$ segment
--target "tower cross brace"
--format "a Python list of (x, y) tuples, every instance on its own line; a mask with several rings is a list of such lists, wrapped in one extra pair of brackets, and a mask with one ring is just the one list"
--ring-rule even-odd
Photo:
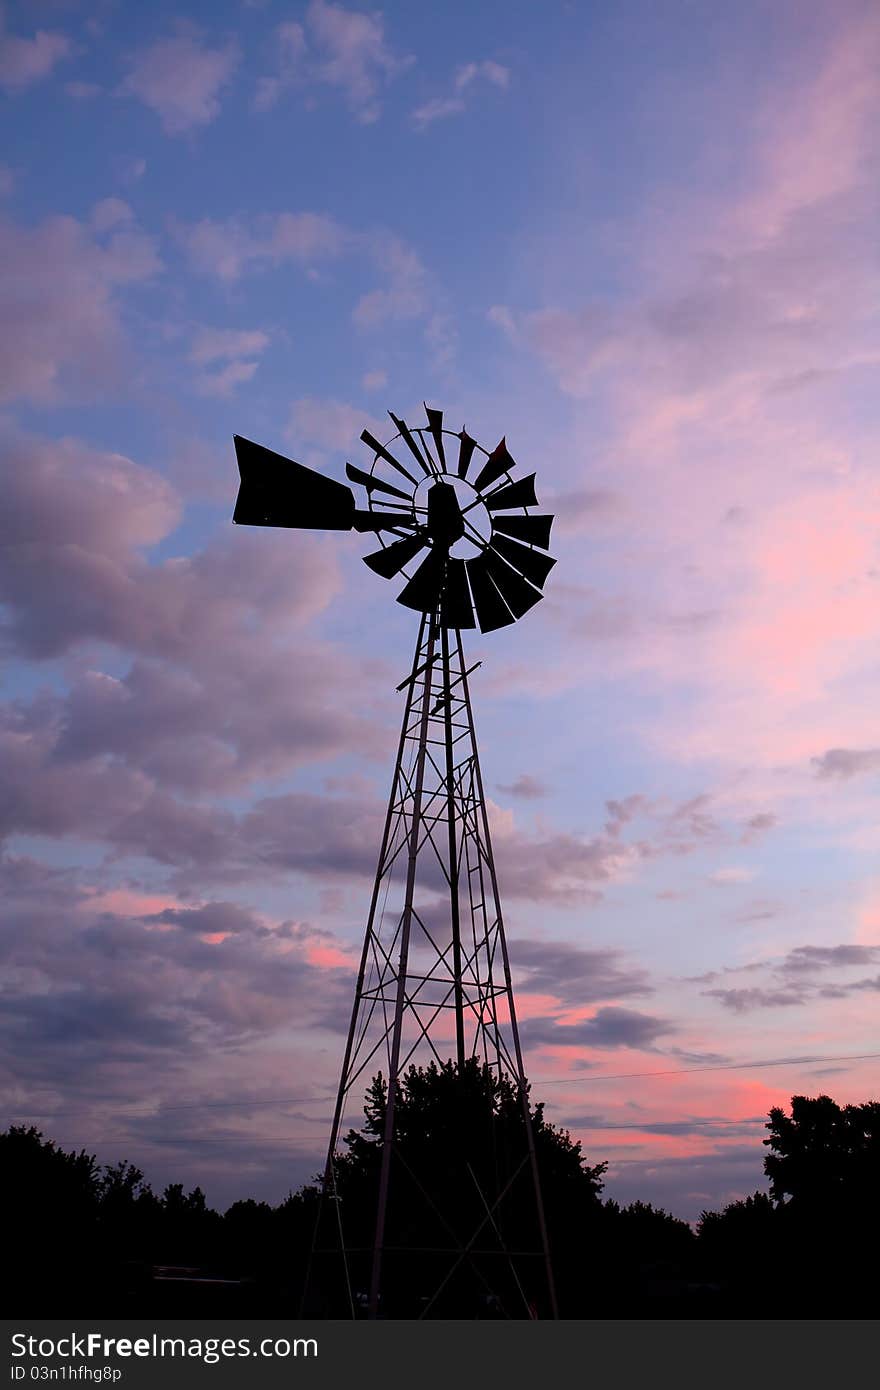
[[(514, 1085), (523, 1111), (524, 1148), (506, 1188), (479, 1192), (482, 1215), (473, 1239), (458, 1226), (445, 1269), (438, 1263), (439, 1282), (422, 1311), (426, 1316), (461, 1263), (483, 1261), (476, 1274), (491, 1298), (496, 1282), (513, 1289), (522, 1306), (508, 1315), (556, 1314), (555, 1294), (504, 926), (469, 691), (467, 669), (460, 632), (443, 626), (436, 613), (422, 614), (411, 674), (398, 688), (405, 692), (404, 714), (362, 951), (323, 1179), (322, 1205), (336, 1208), (332, 1221), (319, 1214), (314, 1255), (337, 1255), (353, 1312), (356, 1293), (372, 1318), (382, 1312), (383, 1272), (388, 1250), (389, 1203), (404, 1160), (395, 1161), (395, 1122), (402, 1078), (408, 1066), (432, 1061), (441, 1067), (452, 1053), (461, 1075), (470, 1058)], [(349, 1245), (336, 1186), (337, 1152), (346, 1105), (378, 1069), (388, 1081), (371, 1250)], [(516, 1178), (518, 1201), (532, 1201), (534, 1249), (512, 1251), (505, 1240), (502, 1215)], [(352, 1289), (352, 1264), (369, 1278), (369, 1292)], [(494, 1278), (490, 1256), (506, 1265), (502, 1280)], [(322, 1218), (333, 1230), (329, 1248), (321, 1234)], [(456, 1212), (446, 1213), (450, 1231), (456, 1228)], [(437, 1207), (438, 1194), (424, 1194)]]

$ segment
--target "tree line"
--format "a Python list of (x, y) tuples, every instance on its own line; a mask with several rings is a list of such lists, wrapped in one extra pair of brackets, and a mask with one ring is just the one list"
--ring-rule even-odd
[[(31, 1316), (282, 1315), (344, 1316), (364, 1303), (388, 1090), (380, 1075), (368, 1089), (362, 1128), (349, 1131), (337, 1159), (329, 1202), (317, 1177), (276, 1205), (245, 1198), (220, 1213), (208, 1206), (203, 1189), (171, 1184), (158, 1194), (132, 1163), (101, 1164), (84, 1150), (67, 1152), (32, 1126), (13, 1126), (0, 1136), (0, 1203), (12, 1313)], [(541, 1102), (529, 1106), (559, 1308), (563, 1317), (874, 1317), (880, 1290), (880, 1102), (840, 1106), (828, 1096), (794, 1096), (789, 1109), (771, 1108), (763, 1141), (767, 1189), (702, 1215), (694, 1227), (646, 1201), (621, 1205), (602, 1196), (606, 1163), (589, 1164), (571, 1134), (547, 1122)], [(523, 1160), (524, 1115), (515, 1088), (472, 1059), (461, 1072), (452, 1062), (406, 1071), (395, 1108), (393, 1194), (388, 1213), (387, 1316), (419, 1316), (416, 1290), (435, 1285), (449, 1246), (475, 1230), (509, 1250), (536, 1248), (533, 1190)], [(499, 1274), (500, 1263), (471, 1245), (432, 1313), (446, 1317), (520, 1316), (530, 1273)], [(343, 1270), (332, 1244), (342, 1227), (351, 1255)]]

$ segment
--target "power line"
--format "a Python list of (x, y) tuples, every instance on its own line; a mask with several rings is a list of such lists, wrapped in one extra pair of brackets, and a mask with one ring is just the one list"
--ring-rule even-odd
[[(529, 1083), (533, 1086), (588, 1083), (596, 1081), (649, 1078), (667, 1076), (681, 1076), (714, 1071), (815, 1064), (820, 1063), (880, 1059), (880, 1051), (863, 1054), (803, 1056), (708, 1065), (700, 1067), (668, 1069), (642, 1072), (585, 1074), (574, 1076), (540, 1078)], [(161, 1107), (159, 1112), (149, 1111), (131, 1112), (126, 1118), (137, 1119), (189, 1110), (249, 1108), (263, 1106), (322, 1103), (336, 1098), (335, 1091), (311, 1096), (195, 1102), (191, 1102)], [(29, 1109), (25, 1111), (10, 1112), (10, 1118), (21, 1120), (29, 1117), (64, 1118), (89, 1115), (91, 1110), (42, 1111)]]
[[(699, 1120), (687, 1119), (653, 1120), (621, 1123), (601, 1121), (594, 1123), (573, 1122), (574, 1129), (589, 1132), (612, 1130), (634, 1130), (649, 1133), (658, 1132), (656, 1137), (663, 1137), (666, 1130), (687, 1130), (697, 1127), (721, 1125), (731, 1127), (764, 1124), (764, 1116), (743, 1118), (723, 1117)], [(136, 1136), (141, 1141), (133, 1146), (127, 1142), (127, 1148), (135, 1152), (147, 1146), (159, 1146), (174, 1147), (180, 1145), (210, 1144), (225, 1145), (239, 1140), (259, 1144), (275, 1143), (284, 1144), (302, 1144), (302, 1136), (296, 1135), (285, 1136), (245, 1133), (231, 1133), (222, 1136), (182, 1135), (164, 1137)], [(87, 1144), (97, 1144), (126, 1142), (130, 1136), (126, 1130), (98, 1136), (88, 1136)]]
[[(220, 1101), (192, 1102), (168, 1106), (162, 1105), (160, 1111), (131, 1111), (124, 1117), (133, 1119), (148, 1118), (154, 1115), (158, 1118), (166, 1114), (189, 1110), (247, 1108), (262, 1106), (278, 1106), (295, 1104), (324, 1103), (329, 1100), (335, 1100), (335, 1093), (305, 1097), (288, 1097), (253, 1100), (243, 1099)], [(82, 1109), (58, 1111), (28, 1109), (27, 1111), (11, 1112), (13, 1118), (21, 1118), (27, 1116), (58, 1118), (92, 1114), (90, 1110)]]
[(541, 1078), (530, 1084), (541, 1085), (570, 1084), (580, 1082), (654, 1077), (674, 1075), (688, 1075), (696, 1073), (725, 1070), (797, 1065), (831, 1062), (874, 1059), (880, 1058), (880, 1051), (866, 1054), (855, 1054), (836, 1056), (808, 1056), (711, 1065), (702, 1067), (612, 1074), (579, 1075), (575, 1077), (551, 1078)]

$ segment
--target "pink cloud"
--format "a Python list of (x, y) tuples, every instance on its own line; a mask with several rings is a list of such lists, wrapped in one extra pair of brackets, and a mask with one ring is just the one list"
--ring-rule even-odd
[(211, 396), (225, 396), (231, 394), (236, 386), (252, 379), (258, 369), (260, 357), (270, 341), (269, 335), (261, 330), (239, 330), (203, 328), (195, 333), (189, 355), (190, 360), (201, 368), (194, 379), (194, 388), (199, 394)]
[(97, 889), (87, 894), (77, 906), (79, 911), (90, 913), (110, 913), (122, 917), (140, 917), (157, 914), (175, 905), (167, 894), (151, 894), (122, 887), (107, 890)]
[(324, 450), (350, 454), (355, 463), (364, 447), (360, 442), (360, 434), (365, 428), (381, 439), (390, 432), (384, 420), (368, 415), (356, 407), (341, 401), (304, 396), (293, 403), (285, 433), (293, 448), (314, 445)]
[(5, 269), (0, 283), (0, 306), (6, 327), (0, 352), (0, 400), (10, 401), (20, 397), (38, 403), (51, 402), (70, 394), (94, 396), (95, 392), (120, 376), (120, 359), (125, 347), (119, 298), (124, 287), (150, 279), (162, 269), (154, 241), (123, 216), (107, 221), (109, 204), (127, 207), (116, 199), (100, 204), (95, 231), (69, 216), (51, 217), (32, 229), (0, 221), (0, 261)]
[(299, 87), (329, 86), (341, 92), (356, 120), (363, 124), (375, 123), (381, 113), (380, 93), (386, 85), (412, 64), (413, 57), (396, 54), (386, 41), (381, 12), (364, 13), (322, 0), (312, 0), (305, 12), (303, 23), (286, 21), (278, 26), (274, 33), (276, 62), (274, 74), (258, 79), (254, 101), (255, 109), (261, 111), (272, 109), (287, 91)]
[(529, 344), (576, 403), (572, 458), (582, 457), (581, 437), (593, 435), (597, 400), (611, 422), (573, 486), (614, 493), (621, 501), (601, 519), (603, 546), (590, 571), (591, 588), (548, 591), (548, 610), (574, 645), (568, 654), (573, 678), (586, 646), (603, 640), (603, 659), (619, 674), (683, 691), (662, 717), (639, 729), (652, 748), (672, 757), (738, 767), (805, 763), (830, 747), (874, 747), (877, 722), (870, 693), (871, 654), (880, 636), (880, 501), (873, 470), (880, 428), (868, 401), (877, 367), (876, 250), (872, 193), (877, 174), (873, 123), (880, 110), (876, 75), (880, 22), (873, 11), (857, 17), (845, 7), (819, 61), (771, 94), (756, 119), (749, 186), (681, 202), (667, 218), (644, 218), (644, 253), (629, 300), (542, 307), (527, 315), (496, 307), (495, 320), (520, 348)]
[(306, 24), (317, 50), (316, 75), (319, 81), (342, 90), (358, 121), (366, 124), (377, 120), (381, 109), (377, 94), (383, 85), (411, 64), (412, 57), (395, 55), (385, 41), (382, 14), (351, 10), (324, 0), (311, 0), (306, 13)]
[(11, 93), (18, 92), (50, 75), (56, 65), (74, 54), (74, 46), (68, 37), (58, 32), (40, 30), (30, 39), (3, 33), (3, 16), (0, 12), (0, 85)]
[(186, 250), (193, 267), (203, 273), (215, 275), (223, 281), (235, 281), (245, 272), (278, 266), (290, 261), (304, 264), (340, 256), (351, 244), (351, 234), (331, 217), (310, 212), (280, 214), (256, 219), (252, 225), (234, 220), (221, 223), (206, 219), (194, 224), (175, 224), (176, 233)]
[(220, 113), (220, 91), (230, 80), (240, 58), (237, 45), (231, 42), (220, 48), (211, 48), (195, 33), (182, 32), (175, 37), (156, 42), (134, 56), (128, 73), (119, 90), (138, 98), (159, 116), (166, 133), (173, 135), (185, 133), (212, 122)]
[(461, 113), (466, 109), (468, 97), (475, 82), (482, 81), (501, 89), (506, 89), (509, 83), (510, 73), (509, 69), (493, 60), (485, 60), (478, 62), (470, 62), (460, 65), (455, 72), (450, 89), (446, 95), (432, 98), (412, 111), (412, 120), (418, 131), (435, 122)]
[(311, 966), (321, 969), (330, 969), (343, 968), (350, 970), (356, 967), (356, 961), (354, 955), (349, 951), (342, 950), (335, 946), (327, 945), (316, 945), (306, 948), (306, 958)]
[(391, 322), (423, 318), (425, 339), (436, 363), (447, 363), (455, 352), (455, 328), (434, 279), (415, 249), (400, 237), (388, 231), (357, 232), (325, 214), (307, 211), (258, 216), (250, 221), (234, 217), (223, 222), (206, 219), (189, 225), (173, 221), (172, 230), (196, 270), (231, 284), (245, 275), (291, 264), (302, 266), (308, 275), (317, 275), (320, 264), (346, 256), (359, 256), (375, 267), (380, 284), (359, 296), (352, 310), (353, 323), (361, 330), (374, 332)]

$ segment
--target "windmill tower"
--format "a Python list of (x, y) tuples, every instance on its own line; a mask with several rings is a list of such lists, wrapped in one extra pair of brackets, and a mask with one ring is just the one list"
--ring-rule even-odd
[[(534, 475), (517, 479), (504, 438), (490, 453), (466, 433), (444, 430), (442, 411), (426, 407), (427, 424), (412, 428), (389, 412), (397, 433), (384, 445), (366, 430), (360, 436), (372, 456), (368, 468), (346, 465), (348, 480), (366, 492), (366, 506), (359, 507), (352, 489), (236, 435), (241, 483), (233, 521), (253, 525), (373, 532), (381, 543), (364, 561), (378, 576), (405, 582), (396, 599), (421, 615), (411, 672), (400, 684), (404, 713), (332, 1124), (312, 1268), (318, 1283), (344, 1291), (343, 1309), (365, 1304), (370, 1316), (395, 1315), (408, 1280), (420, 1279), (418, 1316), (449, 1316), (450, 1298), (465, 1277), (502, 1316), (556, 1316), (556, 1308), (538, 1168), (499, 893), (473, 718), (462, 631), (478, 627), (483, 634), (513, 623), (537, 603), (554, 560), (547, 554), (552, 517), (535, 513)], [(519, 1130), (479, 1173), (467, 1162), (466, 1196), (454, 1176), (433, 1190), (407, 1165), (395, 1137), (406, 1068), (453, 1059), (459, 1079), (478, 1066), (518, 1101)], [(357, 1103), (377, 1071), (387, 1081), (370, 1235), (354, 1234), (338, 1189), (338, 1146), (349, 1100)], [(417, 1276), (407, 1271), (407, 1233), (419, 1203), (432, 1217), (437, 1245), (421, 1249)], [(532, 1224), (513, 1235), (510, 1209), (530, 1207)]]

